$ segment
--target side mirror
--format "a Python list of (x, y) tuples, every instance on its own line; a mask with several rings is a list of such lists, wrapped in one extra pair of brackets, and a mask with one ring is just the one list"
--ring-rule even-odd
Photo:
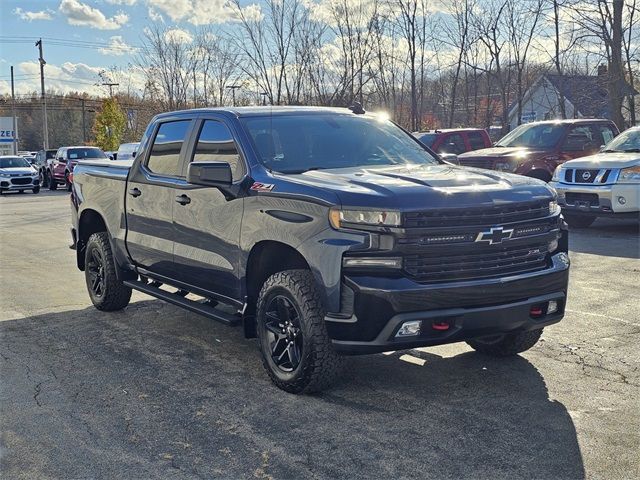
[(232, 173), (230, 164), (225, 162), (193, 162), (189, 164), (186, 178), (187, 182), (196, 185), (219, 187), (224, 187), (232, 185)]

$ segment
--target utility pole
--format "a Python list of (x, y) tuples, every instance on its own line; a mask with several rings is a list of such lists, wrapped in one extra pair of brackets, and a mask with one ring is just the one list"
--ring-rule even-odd
[(87, 141), (86, 136), (86, 132), (85, 113), (85, 98), (81, 98), (82, 110), (82, 118), (83, 138), (83, 144), (86, 144)]
[(116, 83), (106, 82), (101, 84), (103, 85), (101, 86), (107, 86), (109, 87), (110, 97), (113, 97), (113, 89), (112, 91), (113, 86), (119, 86), (119, 83)]
[(46, 151), (48, 148), (48, 137), (47, 114), (46, 99), (45, 95), (44, 72), (44, 66), (46, 62), (43, 57), (43, 50), (42, 39), (39, 39), (35, 44), (39, 49), (40, 77), (41, 75), (41, 94), (43, 113), (43, 147)]
[(17, 156), (18, 149), (17, 128), (17, 124), (15, 106), (15, 102), (14, 79), (14, 68), (15, 67), (11, 66), (11, 84), (12, 106), (12, 111), (13, 133), (13, 154)]
[(232, 93), (232, 103), (234, 107), (236, 105), (235, 94), (236, 89), (242, 88), (241, 87), (241, 85), (230, 85), (225, 88), (230, 89), (231, 89)]

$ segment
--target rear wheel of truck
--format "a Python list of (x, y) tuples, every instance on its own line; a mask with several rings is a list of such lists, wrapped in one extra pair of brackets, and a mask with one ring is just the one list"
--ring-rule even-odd
[(129, 303), (132, 292), (131, 288), (124, 286), (116, 277), (116, 267), (107, 232), (99, 232), (91, 235), (87, 243), (85, 254), (85, 277), (88, 291), (93, 304), (97, 309), (105, 311), (113, 311), (122, 309)]
[(334, 351), (324, 323), (325, 312), (314, 278), (309, 270), (286, 270), (273, 275), (266, 280), (259, 294), (256, 311), (257, 331), (258, 341), (265, 369), (276, 386), (290, 393), (309, 393), (321, 390), (329, 386), (339, 377), (342, 367), (342, 357)]
[(535, 330), (482, 337), (465, 342), (475, 350), (481, 353), (497, 357), (504, 357), (516, 355), (533, 347), (539, 339), (542, 333), (543, 329), (537, 329)]
[(575, 215), (564, 213), (563, 212), (563, 216), (565, 220), (570, 227), (579, 228), (587, 228), (593, 224), (596, 219), (596, 216), (582, 215)]
[(57, 184), (55, 180), (51, 174), (48, 174), (48, 180), (49, 190), (53, 191), (57, 190)]

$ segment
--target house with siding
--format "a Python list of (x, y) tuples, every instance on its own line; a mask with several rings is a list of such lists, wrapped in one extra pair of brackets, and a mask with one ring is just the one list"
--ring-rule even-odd
[[(560, 102), (564, 100), (566, 118), (611, 118), (608, 101), (607, 78), (606, 69), (599, 69), (599, 74), (594, 76), (580, 75), (561, 75), (547, 74), (541, 75), (525, 93), (523, 101), (521, 123), (562, 118)], [(510, 130), (518, 126), (518, 107), (515, 103), (510, 106), (508, 119)], [(627, 96), (639, 94), (632, 87), (625, 82), (625, 104)]]

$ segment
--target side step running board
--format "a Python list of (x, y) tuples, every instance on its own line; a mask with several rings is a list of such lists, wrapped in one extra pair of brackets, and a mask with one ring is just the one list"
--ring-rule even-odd
[(234, 325), (240, 323), (240, 317), (222, 311), (207, 304), (194, 301), (145, 283), (138, 281), (123, 281), (124, 285), (157, 298), (168, 302), (189, 310), (227, 325)]

